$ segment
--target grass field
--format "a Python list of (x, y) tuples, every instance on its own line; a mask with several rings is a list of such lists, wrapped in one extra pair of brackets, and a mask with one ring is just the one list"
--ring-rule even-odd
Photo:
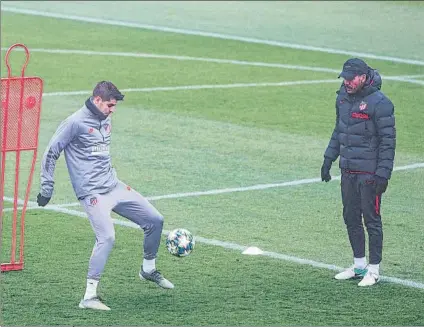
[[(367, 59), (368, 63), (383, 74), (383, 91), (396, 104), (397, 148), (394, 172), (382, 204), (385, 243), (382, 267), (383, 281), (375, 287), (360, 289), (355, 281), (341, 282), (332, 279), (336, 271), (351, 264), (351, 252), (343, 222), (338, 178), (327, 184), (318, 181), (323, 155), (333, 128), (335, 93), (341, 82), (336, 75), (349, 55), (306, 50), (124, 26), (116, 26), (1, 11), (2, 77), (6, 76), (4, 65), (5, 49), (16, 42), (26, 43), (32, 53), (27, 74), (41, 76), (45, 82), (37, 165), (30, 197), (32, 207), (39, 189), (39, 164), (43, 150), (60, 122), (81, 107), (95, 84), (101, 80), (111, 80), (127, 95), (113, 116), (112, 157), (119, 177), (152, 201), (165, 217), (165, 230), (181, 227), (190, 229), (198, 240), (193, 255), (180, 259), (168, 254), (162, 241), (157, 266), (176, 286), (175, 290), (165, 291), (138, 279), (143, 234), (116, 216), (116, 242), (100, 284), (100, 293), (111, 312), (92, 312), (78, 309), (78, 303), (83, 295), (88, 261), (94, 241), (94, 235), (81, 207), (76, 202), (63, 158), (59, 159), (55, 174), (55, 194), (47, 208), (29, 208), (26, 215), (25, 270), (1, 274), (1, 325), (72, 325), (76, 326), (117, 325), (255, 326), (288, 325), (424, 325), (424, 205), (422, 195), (424, 180), (424, 134), (422, 128), (424, 93), (424, 59), (417, 51), (411, 58), (419, 63), (408, 63), (404, 52), (385, 53), (401, 60)], [(2, 240), (2, 262), (9, 260), (13, 191), (13, 157), (8, 158)], [(245, 256), (241, 251), (249, 246), (257, 246), (266, 252), (260, 256)], [(22, 63), (23, 53), (12, 52), (11, 64), (16, 73)], [(136, 16), (126, 1), (118, 18), (122, 21), (125, 10), (134, 23)], [(30, 158), (28, 154), (23, 158), (24, 170), (19, 197), (23, 198), (22, 192)], [(410, 7), (420, 12), (423, 6), (407, 5), (402, 20), (407, 24)], [(413, 52), (415, 41), (402, 40), (398, 45), (408, 44)], [(48, 10), (65, 9), (56, 2)], [(335, 164), (331, 172), (335, 178), (340, 173)], [(237, 30), (227, 32), (235, 36)]]

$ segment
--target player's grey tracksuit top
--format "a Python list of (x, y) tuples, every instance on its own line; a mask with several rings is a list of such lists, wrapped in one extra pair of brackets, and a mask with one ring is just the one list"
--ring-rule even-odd
[(115, 171), (111, 164), (111, 158), (109, 153), (111, 133), (111, 118), (105, 115), (95, 106), (89, 97), (83, 107), (63, 121), (60, 125), (50, 141), (43, 156), (41, 168), (41, 194), (46, 197), (52, 197), (54, 182), (54, 172), (57, 160), (63, 150), (73, 188), (78, 199), (82, 199), (88, 195), (95, 194), (101, 194), (109, 192), (117, 185), (118, 181)]

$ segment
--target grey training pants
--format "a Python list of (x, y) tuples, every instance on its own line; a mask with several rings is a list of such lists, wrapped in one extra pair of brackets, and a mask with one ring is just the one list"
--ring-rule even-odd
[(113, 190), (105, 194), (94, 194), (86, 197), (80, 201), (88, 215), (89, 220), (96, 237), (95, 244), (89, 262), (87, 278), (92, 279), (99, 280), (114, 244), (115, 238), (115, 231), (113, 222), (111, 216), (112, 211), (130, 220), (140, 226), (144, 232), (144, 259), (155, 259), (160, 243), (163, 224), (163, 216), (140, 194), (120, 181)]
[(343, 216), (353, 253), (355, 258), (360, 258), (365, 257), (365, 237), (362, 219), (362, 216), (368, 233), (369, 249), (369, 264), (379, 264), (382, 259), (383, 233), (382, 226), (382, 222), (380, 214), (381, 196), (376, 195), (376, 188), (374, 175), (369, 173), (351, 173), (342, 171), (341, 180), (341, 188), (343, 207)]

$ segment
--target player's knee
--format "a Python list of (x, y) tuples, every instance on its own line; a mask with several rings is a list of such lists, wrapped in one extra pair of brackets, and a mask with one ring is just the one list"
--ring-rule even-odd
[(115, 233), (109, 233), (111, 234), (107, 234), (102, 237), (101, 238), (100, 240), (101, 242), (110, 246), (114, 246), (113, 245), (115, 242)]
[(156, 212), (152, 213), (148, 216), (138, 223), (141, 228), (146, 231), (151, 230), (161, 230), (163, 227), (164, 222), (164, 218), (159, 212)]
[(154, 216), (152, 220), (154, 224), (156, 227), (157, 228), (162, 228), (164, 223), (164, 217), (160, 214), (159, 213), (155, 215)]
[(347, 211), (346, 206), (343, 211), (343, 218), (345, 225), (349, 228), (355, 229), (356, 228), (360, 228), (364, 225), (362, 225), (362, 220), (361, 213), (356, 210), (352, 211), (353, 210), (348, 210)]
[(382, 233), (382, 226), (381, 222), (367, 222), (366, 225), (367, 231), (369, 235), (381, 235)]
[(350, 229), (362, 229), (363, 227), (363, 225), (361, 219), (358, 219), (350, 217), (345, 216), (344, 218), (344, 222), (347, 228)]

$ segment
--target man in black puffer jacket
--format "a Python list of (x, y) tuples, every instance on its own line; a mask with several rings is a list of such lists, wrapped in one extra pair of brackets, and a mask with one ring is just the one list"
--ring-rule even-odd
[[(362, 278), (358, 285), (363, 286), (373, 285), (379, 281), (379, 267), (382, 257), (383, 232), (380, 212), (381, 196), (386, 190), (393, 168), (396, 143), (396, 136), (394, 110), (394, 105), (380, 90), (382, 82), (381, 77), (376, 70), (372, 69), (361, 59), (353, 58), (346, 61), (343, 66), (343, 70), (340, 75), (344, 80), (336, 98), (336, 124), (328, 146), (324, 155), (324, 162), (321, 169), (321, 180), (327, 182), (331, 180), (330, 170), (333, 162), (340, 156), (339, 165), (342, 173), (341, 178), (341, 188), (343, 207), (343, 215), (354, 257), (354, 265), (335, 276), (336, 279), (343, 280), (354, 278)], [(365, 235), (362, 220), (362, 215), (368, 233), (369, 245), (369, 265), (367, 265), (365, 253)]]

